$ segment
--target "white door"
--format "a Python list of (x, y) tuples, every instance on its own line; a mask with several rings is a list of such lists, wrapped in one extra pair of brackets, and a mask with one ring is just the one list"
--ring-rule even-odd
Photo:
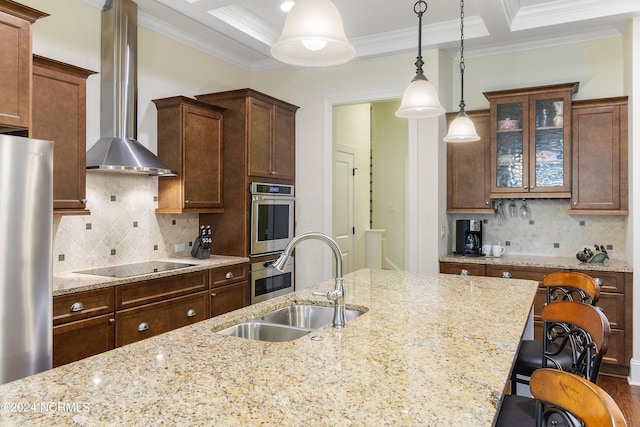
[(354, 268), (354, 261), (355, 233), (354, 226), (355, 222), (354, 201), (354, 181), (356, 154), (352, 148), (341, 145), (336, 147), (335, 154), (334, 174), (333, 209), (334, 214), (333, 223), (334, 228), (333, 233), (343, 255), (343, 270), (344, 274), (352, 272)]

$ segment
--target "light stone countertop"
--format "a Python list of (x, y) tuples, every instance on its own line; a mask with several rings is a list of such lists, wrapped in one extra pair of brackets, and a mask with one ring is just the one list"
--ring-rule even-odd
[(504, 255), (500, 257), (489, 256), (473, 257), (451, 254), (438, 258), (442, 262), (451, 262), (493, 265), (501, 265), (563, 269), (590, 271), (633, 272), (632, 267), (624, 261), (608, 259), (601, 263), (585, 263), (580, 261), (574, 257), (561, 257), (530, 255)]
[(141, 281), (205, 270), (237, 264), (249, 262), (249, 258), (218, 255), (213, 255), (208, 259), (199, 259), (190, 257), (158, 259), (153, 261), (164, 261), (188, 264), (193, 264), (193, 266), (160, 272), (123, 278), (116, 278), (70, 272), (54, 274), (53, 279), (53, 296), (58, 296), (83, 291), (87, 291)]
[[(368, 310), (341, 330), (326, 326), (292, 342), (270, 343), (220, 335), (215, 331), (297, 301), (327, 305), (327, 299), (311, 295), (313, 291), (333, 289), (333, 280), (217, 317), (1, 386), (0, 425), (47, 425), (117, 426), (128, 425), (286, 426), (372, 426), (376, 425), (489, 426), (493, 422), (538, 285), (536, 281), (402, 272), (363, 269), (345, 276), (347, 306)], [(321, 341), (311, 340), (312, 336), (322, 337)]]

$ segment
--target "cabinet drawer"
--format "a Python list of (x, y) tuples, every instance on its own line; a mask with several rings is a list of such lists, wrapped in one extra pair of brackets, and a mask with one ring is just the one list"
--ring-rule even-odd
[(468, 274), (474, 276), (485, 276), (485, 265), (483, 264), (466, 263), (448, 262), (440, 262), (440, 273), (449, 274), (456, 274), (460, 275), (464, 269), (465, 270), (468, 271)]
[(114, 336), (115, 327), (114, 318), (114, 313), (95, 317), (88, 319), (67, 323), (53, 328), (53, 367), (59, 366), (69, 363), (113, 349), (115, 341)]
[(249, 283), (245, 281), (215, 288), (215, 290), (210, 291), (210, 307), (211, 317), (216, 316), (245, 307), (249, 305)]
[(601, 292), (614, 292), (625, 293), (625, 273), (613, 272), (598, 271), (572, 270), (578, 272), (586, 274), (594, 278), (598, 278), (602, 281)]
[(502, 265), (486, 265), (486, 277), (503, 277), (503, 273), (508, 273), (512, 278), (517, 279), (533, 280), (541, 282), (546, 275), (552, 272), (559, 271), (564, 271), (560, 269), (531, 268)]
[(204, 320), (208, 317), (208, 305), (209, 291), (191, 295), (179, 297), (122, 311), (116, 312), (116, 347), (131, 343)]
[(602, 370), (607, 371), (604, 365), (611, 364), (609, 365), (629, 366), (630, 359), (625, 358), (625, 331), (615, 329), (611, 329), (608, 348), (606, 353), (603, 358), (603, 365)]
[(124, 285), (116, 287), (116, 310), (125, 309), (166, 299), (201, 291), (207, 290), (209, 274), (207, 270), (190, 273), (188, 273)]
[(53, 322), (54, 326), (95, 316), (106, 314), (115, 310), (114, 297), (114, 288), (106, 288), (93, 291), (87, 291), (61, 296), (57, 296), (53, 298)]
[(223, 286), (227, 284), (236, 282), (245, 280), (244, 281), (248, 280), (248, 263), (243, 263), (245, 264), (240, 264), (217, 268), (212, 270), (212, 280), (211, 287), (216, 287)]

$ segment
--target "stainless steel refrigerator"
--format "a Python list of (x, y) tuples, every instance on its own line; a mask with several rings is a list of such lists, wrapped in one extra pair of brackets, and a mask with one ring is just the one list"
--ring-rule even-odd
[(4, 135), (0, 135), (0, 385), (51, 368), (52, 362), (52, 228), (53, 170), (53, 142)]

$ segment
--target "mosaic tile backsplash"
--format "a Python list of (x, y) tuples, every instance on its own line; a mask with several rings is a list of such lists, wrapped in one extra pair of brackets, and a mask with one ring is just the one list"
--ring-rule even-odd
[[(87, 172), (87, 206), (92, 214), (81, 216), (68, 216), (54, 215), (53, 228), (53, 273), (60, 273), (105, 266), (138, 262), (175, 256), (188, 256), (198, 230), (199, 219), (197, 214), (181, 215), (156, 214), (158, 189), (158, 178), (144, 175), (133, 175), (113, 173)], [(176, 245), (184, 245), (184, 251), (176, 252)]]
[[(451, 251), (455, 251), (456, 219), (483, 219), (482, 230), (484, 242), (490, 241), (495, 244), (499, 242), (506, 247), (505, 254), (521, 255), (564, 256), (572, 257), (586, 246), (591, 248), (596, 243), (606, 246), (611, 259), (624, 259), (626, 247), (626, 216), (603, 216), (569, 215), (570, 203), (568, 199), (548, 199), (543, 200), (526, 200), (531, 213), (530, 218), (510, 217), (508, 206), (512, 200), (503, 200), (508, 219), (500, 222), (495, 215), (479, 215), (463, 214), (448, 215)], [(523, 202), (522, 200), (513, 200), (519, 209)]]

